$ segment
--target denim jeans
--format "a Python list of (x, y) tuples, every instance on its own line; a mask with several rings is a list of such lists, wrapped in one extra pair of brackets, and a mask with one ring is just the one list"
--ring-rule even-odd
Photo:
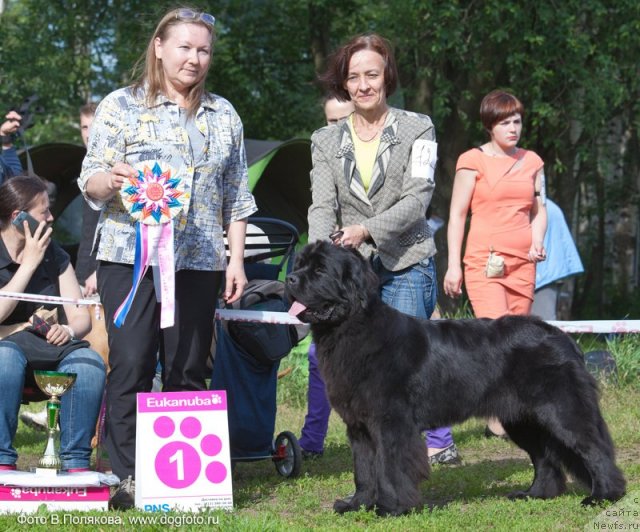
[[(97, 353), (86, 347), (72, 351), (53, 371), (77, 373), (77, 377), (73, 386), (61, 398), (60, 423), (60, 455), (63, 469), (89, 468), (92, 449), (91, 444), (101, 403), (106, 373), (103, 361)], [(14, 343), (5, 340), (0, 342), (0, 389), (2, 393), (0, 401), (0, 465), (15, 465), (18, 456), (13, 444), (17, 428), (18, 418), (26, 372), (31, 370), (27, 367), (27, 361), (21, 349)]]
[[(426, 259), (408, 268), (398, 271), (389, 271), (382, 264), (378, 256), (373, 259), (373, 268), (381, 281), (380, 294), (383, 301), (401, 312), (418, 318), (429, 319), (435, 308), (437, 301), (437, 282), (435, 264), (433, 258)], [(431, 448), (445, 448), (454, 443), (449, 426), (426, 431), (427, 446)]]
[(429, 319), (435, 308), (437, 300), (437, 284), (435, 263), (432, 258), (425, 259), (410, 267), (399, 271), (389, 271), (382, 264), (378, 256), (373, 259), (373, 268), (381, 281), (380, 294), (383, 301), (401, 312), (418, 318)]

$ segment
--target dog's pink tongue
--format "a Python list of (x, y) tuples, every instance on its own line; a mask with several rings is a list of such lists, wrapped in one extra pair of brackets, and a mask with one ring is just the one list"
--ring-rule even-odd
[(292, 305), (288, 311), (288, 314), (294, 317), (298, 315), (306, 309), (306, 306), (301, 303), (297, 301), (294, 301)]

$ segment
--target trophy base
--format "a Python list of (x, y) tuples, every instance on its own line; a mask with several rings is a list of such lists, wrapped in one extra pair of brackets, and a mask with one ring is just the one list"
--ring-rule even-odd
[(31, 466), (30, 471), (30, 472), (34, 473), (39, 476), (50, 477), (56, 477), (60, 472), (60, 470), (52, 468), (32, 467)]
[[(34, 487), (22, 486), (13, 484), (9, 485), (0, 485), (0, 516), (10, 513), (24, 516), (31, 513), (42, 514), (42, 505), (45, 505), (49, 512), (60, 511), (107, 511), (110, 492), (110, 486), (88, 487), (71, 487), (65, 486), (60, 474), (57, 479), (51, 478), (48, 486)], [(69, 521), (73, 524), (77, 521)]]

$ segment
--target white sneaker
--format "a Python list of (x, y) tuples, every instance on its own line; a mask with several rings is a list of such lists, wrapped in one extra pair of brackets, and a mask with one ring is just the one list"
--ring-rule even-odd
[(35, 429), (44, 431), (48, 430), (47, 417), (47, 410), (45, 407), (42, 411), (38, 412), (33, 412), (25, 411), (20, 413), (19, 417), (21, 421), (30, 427)]

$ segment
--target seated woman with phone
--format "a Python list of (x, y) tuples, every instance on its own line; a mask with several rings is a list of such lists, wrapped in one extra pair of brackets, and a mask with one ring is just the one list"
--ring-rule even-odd
[[(89, 309), (83, 306), (67, 305), (58, 308), (60, 321), (40, 318), (35, 314), (41, 304), (0, 297), (0, 388), (3, 392), (0, 401), (0, 469), (16, 469), (17, 453), (13, 446), (24, 383), (33, 369), (77, 373), (76, 381), (69, 391), (62, 396), (60, 422), (61, 431), (60, 450), (62, 469), (70, 472), (88, 470), (92, 448), (91, 443), (101, 402), (105, 378), (105, 366), (100, 356), (88, 347), (88, 342), (78, 339), (88, 333), (91, 327)], [(37, 294), (80, 299), (81, 293), (69, 256), (51, 237), (53, 217), (49, 209), (49, 200), (45, 183), (37, 177), (17, 176), (0, 185), (0, 291)]]

